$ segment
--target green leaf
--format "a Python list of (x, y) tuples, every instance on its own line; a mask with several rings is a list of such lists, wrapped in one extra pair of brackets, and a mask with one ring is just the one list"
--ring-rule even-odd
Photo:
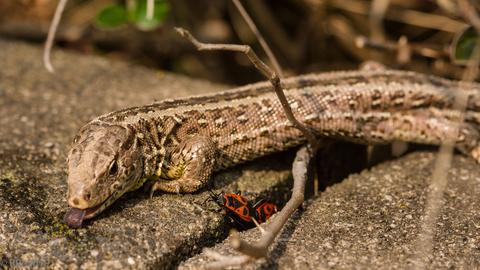
[(124, 24), (128, 21), (127, 13), (124, 7), (125, 6), (117, 5), (113, 5), (105, 8), (98, 13), (95, 20), (95, 24), (100, 27), (103, 28), (111, 28), (118, 27)]
[(135, 24), (140, 30), (148, 31), (153, 30), (162, 24), (166, 18), (170, 9), (169, 3), (165, 0), (154, 0), (154, 13), (151, 19), (147, 18), (147, 0), (137, 0), (135, 4), (132, 9), (128, 10), (128, 14), (129, 20)]
[(450, 57), (451, 57), (454, 63), (464, 65), (469, 61), (472, 56), (476, 44), (480, 41), (480, 37), (476, 31), (473, 27), (469, 27), (455, 37), (452, 45), (452, 49)]

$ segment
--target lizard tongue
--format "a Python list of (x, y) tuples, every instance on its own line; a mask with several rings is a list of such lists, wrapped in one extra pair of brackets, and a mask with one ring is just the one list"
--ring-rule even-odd
[(70, 208), (66, 213), (64, 217), (64, 221), (69, 227), (74, 228), (79, 228), (81, 227), (86, 213), (86, 209)]

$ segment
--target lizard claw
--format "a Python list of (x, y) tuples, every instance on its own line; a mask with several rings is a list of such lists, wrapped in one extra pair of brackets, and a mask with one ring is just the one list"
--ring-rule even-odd
[(165, 192), (180, 194), (181, 190), (181, 185), (176, 181), (166, 181), (158, 180), (151, 185), (150, 190), (150, 198), (152, 198), (156, 190), (167, 191)]
[(157, 189), (155, 186), (156, 183), (154, 183), (150, 188), (150, 199), (152, 199), (154, 194), (154, 193)]

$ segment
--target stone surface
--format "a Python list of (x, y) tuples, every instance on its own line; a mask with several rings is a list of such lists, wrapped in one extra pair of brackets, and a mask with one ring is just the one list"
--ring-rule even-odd
[[(162, 72), (150, 70), (122, 63), (113, 63), (97, 57), (89, 57), (54, 51), (53, 58), (56, 74), (50, 74), (41, 65), (41, 49), (21, 43), (0, 41), (0, 160), (0, 266), (7, 268), (68, 268), (96, 269), (129, 268), (136, 269), (172, 267), (201, 250), (202, 246), (225, 238), (227, 231), (221, 215), (212, 205), (204, 204), (209, 196), (207, 192), (190, 195), (157, 194), (152, 200), (142, 191), (129, 194), (100, 216), (87, 223), (87, 227), (77, 230), (70, 229), (61, 221), (66, 209), (66, 183), (65, 160), (69, 145), (77, 130), (90, 119), (100, 114), (125, 107), (151, 103), (156, 99), (170, 98), (215, 91), (226, 87)], [(217, 175), (213, 184), (218, 190), (250, 192), (251, 196), (276, 193), (283, 194), (289, 179), (288, 166), (292, 158), (278, 155)]]
[[(434, 154), (418, 152), (394, 161), (384, 163), (373, 168), (351, 176), (341, 183), (328, 188), (321, 195), (306, 202), (306, 210), (297, 213), (277, 239), (268, 259), (263, 259), (247, 266), (246, 269), (324, 269), (328, 268), (349, 269), (415, 269), (419, 247), (418, 237), (422, 223), (430, 178), (434, 162)], [(480, 171), (477, 164), (471, 159), (456, 155), (448, 175), (448, 182), (443, 199), (443, 205), (435, 227), (433, 250), (426, 265), (427, 269), (478, 269), (480, 265), (480, 206)], [(195, 269), (212, 261), (202, 253), (180, 265), (180, 269)], [(222, 254), (235, 254), (225, 240), (211, 249)], [(260, 236), (259, 229), (241, 233), (245, 240), (254, 241)]]

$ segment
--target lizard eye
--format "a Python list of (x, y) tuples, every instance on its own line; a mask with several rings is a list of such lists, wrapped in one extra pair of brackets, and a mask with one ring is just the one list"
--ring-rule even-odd
[(118, 166), (116, 161), (114, 161), (111, 166), (109, 170), (109, 175), (112, 176), (116, 175), (116, 174), (118, 170)]

